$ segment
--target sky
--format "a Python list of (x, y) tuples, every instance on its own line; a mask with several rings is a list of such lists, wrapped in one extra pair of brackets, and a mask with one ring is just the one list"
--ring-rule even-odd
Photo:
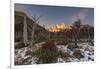
[(15, 4), (15, 10), (17, 11), (21, 11), (25, 13), (31, 18), (35, 16), (38, 17), (40, 17), (39, 21), (38, 19), (40, 25), (42, 26), (45, 25), (45, 27), (51, 26), (54, 25), (61, 23), (69, 24), (73, 24), (75, 20), (76, 22), (78, 16), (81, 20), (83, 25), (84, 24), (87, 24), (94, 25), (94, 9), (92, 8), (80, 7), (76, 7), (62, 6), (53, 6), (41, 5), (27, 4)]

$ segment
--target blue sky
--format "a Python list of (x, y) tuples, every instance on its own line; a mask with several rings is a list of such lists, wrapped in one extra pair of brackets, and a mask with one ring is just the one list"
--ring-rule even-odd
[(77, 7), (72, 7), (64, 6), (66, 7), (62, 6), (51, 6), (41, 5), (27, 4), (15, 4), (15, 10), (25, 12), (30, 18), (35, 15), (36, 16), (38, 17), (41, 16), (40, 20), (39, 18), (39, 23), (42, 27), (43, 25), (47, 26), (45, 27), (54, 25), (64, 22), (66, 24), (71, 24), (77, 19), (77, 15), (82, 21), (82, 24), (87, 24), (94, 25), (94, 9), (93, 8), (89, 8)]

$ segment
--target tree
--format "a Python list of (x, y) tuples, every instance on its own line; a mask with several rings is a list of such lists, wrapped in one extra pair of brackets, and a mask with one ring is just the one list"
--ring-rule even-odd
[(39, 22), (39, 20), (41, 16), (37, 17), (34, 15), (32, 18), (34, 22), (32, 27), (32, 31), (31, 35), (32, 33), (31, 38), (31, 45), (32, 47), (34, 42), (35, 44), (34, 36), (35, 38), (35, 33), (34, 35), (35, 31), (36, 27), (37, 29), (37, 25)]
[[(77, 43), (80, 39), (80, 34), (79, 36), (80, 32), (79, 34), (81, 25), (81, 21), (78, 17), (77, 21), (75, 21), (72, 27), (72, 31), (75, 41), (75, 45), (77, 48)], [(77, 40), (78, 40), (78, 41), (77, 42)]]

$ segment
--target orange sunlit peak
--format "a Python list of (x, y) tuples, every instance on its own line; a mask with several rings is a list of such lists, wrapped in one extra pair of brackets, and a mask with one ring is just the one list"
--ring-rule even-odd
[(70, 25), (65, 25), (64, 22), (61, 23), (54, 26), (49, 26), (47, 29), (48, 31), (53, 32), (59, 32), (61, 30), (67, 29), (71, 29)]

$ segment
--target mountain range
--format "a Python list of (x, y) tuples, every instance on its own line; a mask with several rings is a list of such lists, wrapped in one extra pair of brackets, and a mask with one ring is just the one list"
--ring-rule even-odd
[(47, 27), (47, 30), (50, 32), (58, 32), (62, 30), (69, 29), (71, 29), (71, 25), (67, 24), (66, 25), (63, 21), (62, 23), (60, 23), (56, 25)]

